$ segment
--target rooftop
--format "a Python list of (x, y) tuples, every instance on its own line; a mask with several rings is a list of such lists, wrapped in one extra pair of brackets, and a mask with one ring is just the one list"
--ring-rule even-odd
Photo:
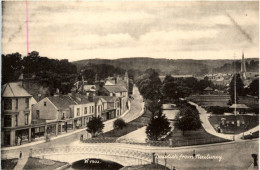
[(3, 85), (2, 90), (2, 97), (31, 97), (32, 95), (27, 92), (21, 85), (20, 82), (10, 82), (12, 83), (7, 83)]
[(60, 96), (56, 96), (46, 97), (59, 109), (64, 109), (69, 108), (70, 105), (74, 105), (77, 104), (70, 96), (66, 95), (62, 95)]
[(127, 92), (127, 90), (124, 86), (116, 85), (110, 85), (108, 86), (104, 86), (104, 88), (108, 91), (112, 93), (115, 92), (113, 93), (122, 92)]

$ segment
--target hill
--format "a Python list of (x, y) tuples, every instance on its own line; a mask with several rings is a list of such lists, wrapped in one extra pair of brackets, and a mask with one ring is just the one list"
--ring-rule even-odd
[[(78, 70), (80, 70), (83, 66), (95, 64), (106, 64), (121, 68), (125, 70), (130, 70), (132, 69), (137, 70), (144, 71), (149, 68), (158, 69), (160, 70), (160, 74), (185, 74), (200, 75), (205, 74), (223, 66), (225, 64), (230, 64), (234, 61), (232, 60), (203, 60), (181, 59), (177, 60), (169, 59), (159, 59), (144, 57), (136, 57), (132, 58), (125, 58), (112, 60), (104, 59), (97, 59), (83, 60), (72, 62), (72, 63), (76, 65)], [(253, 59), (247, 59), (248, 63), (252, 60), (256, 61), (260, 61), (256, 58), (251, 58)]]

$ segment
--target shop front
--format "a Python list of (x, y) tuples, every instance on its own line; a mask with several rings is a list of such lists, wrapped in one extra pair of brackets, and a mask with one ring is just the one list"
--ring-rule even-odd
[(51, 125), (47, 125), (47, 134), (51, 136), (55, 136), (56, 132), (56, 124), (49, 124)]
[(29, 141), (29, 129), (23, 129), (19, 130), (16, 130), (16, 132), (15, 137), (16, 135), (15, 141), (15, 145), (22, 145), (24, 143), (28, 143)]
[(73, 120), (68, 120), (67, 123), (67, 129), (68, 131), (73, 130)]
[(82, 118), (78, 118), (74, 120), (75, 127), (78, 129), (82, 128)]
[(67, 123), (65, 122), (59, 122), (58, 129), (59, 134), (60, 133), (67, 132)]
[(38, 126), (40, 127), (35, 127), (31, 129), (32, 137), (33, 140), (36, 140), (40, 138), (44, 137), (45, 133), (45, 126)]

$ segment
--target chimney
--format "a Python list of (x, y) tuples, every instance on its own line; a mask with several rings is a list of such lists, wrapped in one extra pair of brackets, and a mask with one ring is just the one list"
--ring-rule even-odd
[(76, 91), (71, 91), (71, 95), (75, 100), (76, 96)]
[(91, 92), (90, 91), (88, 98), (89, 101), (93, 102), (94, 100), (95, 93)]
[(24, 77), (22, 72), (18, 79), (19, 85), (23, 87), (23, 83)]
[(59, 96), (59, 89), (57, 88), (55, 93), (54, 96)]

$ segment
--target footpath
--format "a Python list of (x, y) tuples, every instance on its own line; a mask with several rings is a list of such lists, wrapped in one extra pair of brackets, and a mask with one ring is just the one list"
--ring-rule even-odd
[(237, 141), (242, 140), (243, 135), (249, 135), (251, 131), (252, 134), (253, 133), (259, 131), (259, 126), (257, 126), (243, 133), (238, 134), (234, 135), (228, 134), (217, 133), (216, 131), (211, 124), (208, 119), (207, 111), (200, 106), (195, 103), (191, 102), (189, 102), (190, 104), (195, 106), (199, 112), (200, 114), (200, 120), (201, 118), (203, 128), (209, 133), (215, 136), (226, 139), (231, 140), (235, 140)]

